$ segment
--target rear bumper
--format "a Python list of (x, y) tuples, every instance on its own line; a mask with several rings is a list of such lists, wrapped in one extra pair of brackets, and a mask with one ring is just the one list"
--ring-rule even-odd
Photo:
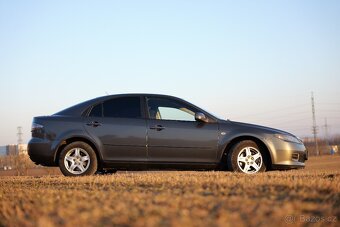
[(30, 158), (34, 163), (39, 164), (45, 166), (54, 166), (56, 165), (54, 161), (54, 155), (55, 153), (53, 149), (51, 149), (52, 145), (51, 141), (46, 140), (38, 138), (33, 138), (29, 141), (27, 151), (28, 149), (28, 154)]

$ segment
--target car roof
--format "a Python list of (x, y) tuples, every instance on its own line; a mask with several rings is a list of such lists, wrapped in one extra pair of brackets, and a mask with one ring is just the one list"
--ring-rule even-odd
[(174, 96), (160, 94), (140, 93), (127, 93), (125, 94), (119, 94), (109, 95), (103, 96), (88, 100), (72, 106), (56, 113), (53, 115), (73, 116), (81, 116), (83, 113), (85, 111), (91, 106), (97, 103), (105, 101), (113, 98), (122, 97), (127, 97), (144, 96), (155, 97), (170, 98), (185, 101), (181, 99)]
[(215, 120), (218, 120), (219, 118), (210, 113), (195, 105), (183, 99), (174, 96), (161, 94), (141, 93), (127, 93), (125, 94), (121, 94), (109, 95), (103, 96), (88, 100), (84, 102), (77, 104), (54, 114), (52, 115), (71, 116), (83, 116), (85, 112), (86, 113), (89, 108), (98, 103), (103, 102), (110, 99), (120, 97), (134, 97), (138, 96), (140, 97), (145, 96), (152, 97), (165, 98), (169, 98), (186, 103), (187, 104), (206, 114), (211, 118)]

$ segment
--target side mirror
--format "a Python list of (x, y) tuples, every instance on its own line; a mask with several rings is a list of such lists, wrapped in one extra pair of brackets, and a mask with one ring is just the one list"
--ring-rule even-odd
[(196, 112), (198, 113), (195, 113), (195, 120), (201, 122), (208, 122), (208, 118), (205, 116), (206, 115), (200, 112)]

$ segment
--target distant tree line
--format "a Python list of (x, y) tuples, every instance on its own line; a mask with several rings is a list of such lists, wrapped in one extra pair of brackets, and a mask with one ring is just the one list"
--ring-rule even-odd
[(38, 166), (32, 162), (27, 154), (18, 154), (16, 155), (10, 155), (0, 156), (0, 170), (15, 170), (17, 171), (17, 175), (27, 175), (27, 170), (31, 168), (38, 168), (41, 166)]
[[(340, 135), (336, 135), (338, 136), (334, 136), (328, 139), (323, 138), (319, 138), (317, 139), (319, 152), (320, 152), (320, 155), (326, 155), (331, 154), (331, 149), (336, 152), (334, 153), (338, 155), (340, 154)], [(303, 141), (306, 147), (309, 152), (309, 155), (312, 156), (316, 155), (315, 143), (314, 138), (308, 137), (309, 138), (304, 138)]]

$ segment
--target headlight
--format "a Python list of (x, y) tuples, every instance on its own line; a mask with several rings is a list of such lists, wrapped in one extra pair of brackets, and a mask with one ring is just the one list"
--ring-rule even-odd
[(275, 137), (284, 141), (290, 142), (297, 143), (301, 144), (303, 142), (297, 138), (297, 137), (286, 134), (275, 134)]

